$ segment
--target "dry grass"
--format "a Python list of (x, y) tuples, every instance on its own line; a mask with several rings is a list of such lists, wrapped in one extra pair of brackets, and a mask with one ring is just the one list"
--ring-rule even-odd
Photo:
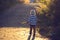
[[(29, 33), (29, 28), (17, 28), (7, 27), (5, 28), (0, 28), (0, 40), (27, 40)], [(39, 37), (38, 33), (36, 33), (36, 35), (35, 40), (48, 40), (48, 38), (43, 38)]]

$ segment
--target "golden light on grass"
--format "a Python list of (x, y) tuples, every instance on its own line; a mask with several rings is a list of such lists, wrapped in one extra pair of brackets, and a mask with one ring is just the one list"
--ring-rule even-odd
[[(29, 35), (29, 28), (21, 28), (23, 27), (17, 28), (10, 27), (6, 27), (4, 28), (0, 28), (0, 40), (27, 40), (27, 39)], [(45, 38), (35, 37), (35, 40), (48, 40), (48, 38)], [(36, 35), (37, 35), (37, 34), (36, 33)]]

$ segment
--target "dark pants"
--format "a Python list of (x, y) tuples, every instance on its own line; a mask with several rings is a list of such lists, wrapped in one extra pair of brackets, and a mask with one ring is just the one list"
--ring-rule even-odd
[(36, 39), (35, 38), (36, 28), (35, 30), (36, 26), (34, 25), (30, 25), (30, 33), (28, 34), (30, 34), (28, 38), (28, 40), (30, 40), (32, 33), (33, 30), (33, 35), (32, 40)]

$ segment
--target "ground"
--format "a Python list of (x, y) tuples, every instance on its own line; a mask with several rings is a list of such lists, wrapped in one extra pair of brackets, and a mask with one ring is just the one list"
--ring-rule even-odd
[[(25, 28), (19, 27), (20, 28), (14, 27), (2, 27), (4, 28), (0, 28), (0, 40), (27, 40), (27, 39), (29, 35), (29, 28)], [(41, 38), (41, 37), (38, 33), (37, 31), (36, 33), (35, 40), (48, 40), (48, 38)]]

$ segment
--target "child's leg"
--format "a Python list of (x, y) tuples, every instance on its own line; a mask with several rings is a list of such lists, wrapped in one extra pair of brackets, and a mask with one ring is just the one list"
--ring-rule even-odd
[(32, 40), (36, 39), (35, 38), (36, 28), (34, 24), (33, 29), (33, 36)]
[(32, 33), (32, 26), (30, 24), (30, 31), (29, 35), (28, 40), (30, 40)]
[(30, 25), (30, 34), (32, 34), (32, 25)]
[(34, 24), (33, 28), (33, 32), (35, 36), (36, 30), (36, 28)]

